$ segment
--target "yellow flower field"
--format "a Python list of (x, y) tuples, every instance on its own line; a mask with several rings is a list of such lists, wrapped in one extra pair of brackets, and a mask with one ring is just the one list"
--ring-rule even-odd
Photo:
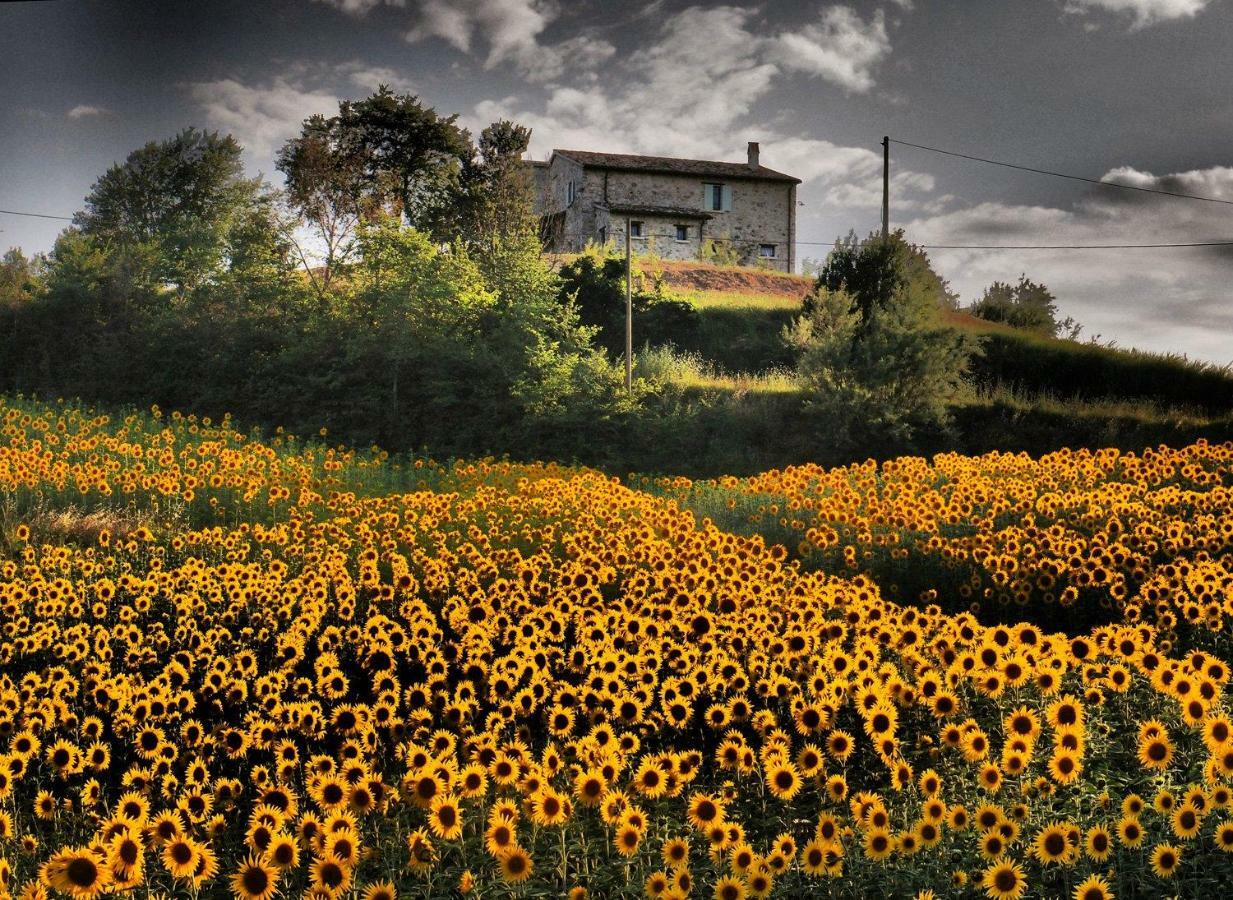
[[(2, 896), (279, 897), (804, 897), (1137, 897), (1212, 894), (1233, 883), (1233, 719), (1226, 708), (1233, 448), (1201, 445), (1134, 456), (1111, 452), (907, 460), (828, 471), (806, 468), (699, 485), (673, 480), (640, 491), (594, 471), (485, 461), (447, 466), (239, 433), (231, 425), (156, 413), (119, 417), (10, 399), (0, 404), (0, 887)], [(706, 503), (794, 538), (787, 547), (721, 527), (694, 511)], [(1107, 610), (1107, 622), (1063, 634), (1032, 623), (1089, 604)]]

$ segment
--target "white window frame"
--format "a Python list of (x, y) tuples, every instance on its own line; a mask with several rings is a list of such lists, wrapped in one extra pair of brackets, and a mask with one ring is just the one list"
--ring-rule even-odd
[(687, 242), (690, 240), (688, 224), (675, 224), (676, 234), (675, 240), (679, 242)]
[[(766, 259), (774, 259), (778, 258), (777, 249), (777, 244), (769, 243), (760, 243), (759, 248), (759, 258)], [(770, 253), (766, 252), (769, 247)]]

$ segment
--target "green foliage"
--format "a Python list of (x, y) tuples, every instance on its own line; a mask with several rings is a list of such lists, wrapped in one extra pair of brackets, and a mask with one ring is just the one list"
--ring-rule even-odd
[(498, 243), (515, 239), (522, 234), (533, 234), (539, 225), (534, 212), (534, 190), (532, 174), (521, 158), (528, 148), (531, 135), (530, 129), (506, 120), (500, 120), (485, 128), (481, 133), (474, 162), (464, 172), (465, 192), (464, 201), (465, 207), (460, 236), (476, 254), (486, 254), (494, 252)]
[(322, 298), (359, 252), (354, 233), (360, 224), (391, 216), (416, 227), (441, 243), (461, 243), (476, 255), (492, 250), (495, 241), (535, 228), (532, 181), (520, 158), (529, 145), (530, 129), (502, 119), (483, 129), (477, 147), (453, 116), (443, 117), (411, 95), (397, 95), (384, 86), (364, 100), (341, 102), (336, 116), (313, 115), (302, 123), (300, 134), (287, 141), (278, 153), (276, 165), (286, 178), (286, 202), (314, 236), (316, 247), (296, 247), (308, 278)]
[[(947, 284), (933, 269), (925, 252), (920, 248), (908, 243), (901, 228), (884, 241), (876, 232), (861, 242), (853, 231), (845, 238), (840, 239), (817, 274), (816, 286), (829, 292), (843, 291), (848, 294), (864, 320), (868, 319), (874, 306), (903, 289), (926, 299), (938, 308), (954, 308), (958, 299)], [(811, 295), (805, 299), (804, 312), (810, 314), (813, 301)]]
[(799, 353), (798, 370), (814, 425), (829, 442), (855, 451), (864, 446), (907, 447), (923, 433), (947, 428), (950, 407), (964, 392), (963, 377), (975, 345), (968, 336), (944, 324), (938, 312), (945, 295), (941, 281), (932, 275), (925, 254), (910, 248), (898, 236), (887, 243), (876, 237), (854, 247), (844, 246), (832, 260), (832, 270), (821, 275), (803, 313), (784, 337)]
[(1191, 360), (1175, 354), (1159, 354), (1114, 348), (1095, 343), (1050, 338), (1040, 334), (1019, 330), (997, 330), (979, 335), (983, 352), (972, 361), (970, 378), (982, 394), (1007, 389), (1022, 395), (1039, 395), (1070, 401), (1154, 402), (1163, 406), (1196, 410), (1211, 417), (1233, 414), (1233, 373), (1230, 368)]
[(20, 248), (11, 248), (0, 259), (0, 308), (21, 306), (30, 301), (42, 291), (45, 275), (45, 260), (40, 256), (26, 257)]
[[(626, 315), (625, 268), (624, 258), (592, 248), (560, 269), (560, 298), (563, 303), (575, 305), (582, 323), (597, 330), (597, 341), (612, 354), (624, 354)], [(650, 335), (656, 343), (686, 344), (691, 340), (698, 326), (698, 315), (692, 304), (671, 294), (662, 280), (651, 278), (650, 291), (644, 285), (644, 279), (640, 279), (632, 296), (634, 341), (645, 341)]]
[(1064, 329), (1073, 337), (1078, 335), (1078, 327), (1069, 319), (1061, 322), (1057, 317), (1056, 298), (1045, 285), (1033, 282), (1022, 274), (1017, 284), (1013, 284), (997, 281), (987, 287), (980, 299), (974, 302), (967, 310), (975, 317), (1056, 338)]
[(244, 178), (240, 147), (233, 137), (189, 128), (165, 141), (148, 143), (111, 168), (96, 181), (74, 221), (84, 234), (97, 241), (110, 254), (129, 254), (149, 268), (149, 278), (182, 291), (192, 289), (228, 264), (234, 253), (243, 251), (233, 230), (245, 226), (263, 205), (260, 182)]
[(474, 152), (469, 133), (456, 124), (457, 116), (442, 116), (412, 95), (397, 95), (383, 84), (374, 94), (359, 101), (342, 101), (337, 115), (323, 122), (331, 149), (358, 177), (356, 182), (360, 192), (355, 204), (368, 212), (380, 210), (401, 215), (406, 222), (445, 242), (457, 234), (457, 214), (464, 170), (472, 161)]
[(741, 264), (742, 256), (734, 242), (709, 238), (705, 238), (700, 249), (700, 258), (705, 261), (718, 266), (736, 266)]

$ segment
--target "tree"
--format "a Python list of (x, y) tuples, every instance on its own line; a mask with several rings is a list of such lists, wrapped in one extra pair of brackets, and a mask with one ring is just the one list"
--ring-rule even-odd
[(188, 128), (167, 141), (149, 143), (129, 154), (124, 163), (114, 165), (96, 181), (74, 221), (84, 235), (99, 242), (109, 253), (129, 253), (146, 257), (152, 265), (151, 278), (186, 292), (226, 265), (229, 230), (245, 210), (256, 204), (261, 193), (260, 180), (244, 178), (240, 146), (232, 136)]
[[(592, 247), (560, 268), (559, 302), (576, 308), (582, 324), (595, 329), (597, 342), (615, 356), (624, 352), (626, 326), (625, 271), (623, 258), (600, 248)], [(631, 297), (635, 333), (640, 341), (651, 340), (657, 343), (687, 344), (698, 328), (700, 318), (692, 303), (671, 295), (660, 279), (654, 282), (651, 290), (637, 287)]]
[(442, 117), (433, 108), (424, 106), (415, 95), (398, 95), (382, 84), (376, 93), (360, 101), (341, 102), (338, 115), (326, 121), (331, 145), (348, 166), (358, 166), (360, 193), (358, 206), (364, 210), (382, 209), (401, 215), (405, 222), (445, 242), (457, 234), (458, 201), (464, 168), (472, 163), (474, 152), (469, 132), (456, 124), (457, 115)]
[(389, 387), (384, 415), (389, 435), (395, 435), (407, 404), (406, 385), (412, 376), (422, 403), (412, 404), (423, 410), (434, 397), (430, 368), (437, 372), (450, 369), (450, 360), (465, 356), (474, 351), (481, 313), (495, 303), (495, 295), (485, 286), (481, 273), (461, 247), (442, 247), (417, 228), (403, 226), (391, 218), (383, 218), (361, 225), (358, 232), (362, 261), (355, 278), (352, 310), (357, 319), (352, 337), (366, 354), (375, 351), (383, 358)]
[(1044, 284), (1033, 282), (1022, 273), (1017, 285), (996, 281), (986, 288), (981, 298), (969, 306), (969, 312), (976, 317), (989, 321), (1003, 323), (1013, 327), (1055, 337), (1064, 332), (1075, 338), (1079, 329), (1072, 319), (1058, 320), (1054, 296)]
[(39, 255), (27, 258), (20, 248), (11, 248), (0, 259), (0, 307), (17, 307), (29, 302), (41, 292), (45, 276), (46, 261)]
[(364, 162), (358, 154), (344, 154), (332, 131), (331, 121), (318, 114), (304, 121), (300, 135), (287, 141), (276, 156), (276, 166), (285, 176), (285, 197), (290, 206), (312, 229), (321, 249), (322, 264), (319, 278), (306, 251), (297, 242), (296, 247), (300, 260), (319, 295), (329, 292), (338, 268), (351, 261), (355, 249), (354, 230), (363, 217), (367, 198), (365, 189), (367, 176)]
[(807, 403), (825, 440), (844, 450), (871, 453), (909, 448), (922, 433), (945, 429), (949, 423), (949, 407), (964, 391), (963, 377), (974, 349), (970, 337), (946, 325), (939, 314), (947, 296), (945, 285), (933, 272), (923, 251), (906, 244), (900, 231), (889, 242), (876, 235), (854, 245), (848, 241), (819, 277), (802, 316), (786, 331), (785, 338), (799, 351), (798, 374), (807, 392)]
[[(823, 265), (817, 269), (816, 284), (830, 292), (845, 291), (861, 311), (863, 318), (868, 316), (873, 305), (908, 285), (932, 300), (937, 307), (955, 308), (958, 296), (949, 290), (949, 284), (934, 271), (924, 251), (906, 241), (902, 229), (894, 231), (885, 242), (876, 232), (861, 242), (854, 232), (839, 240)], [(809, 313), (812, 300), (807, 295), (804, 312)]]
[(536, 232), (534, 209), (534, 185), (531, 170), (521, 158), (529, 146), (531, 130), (507, 120), (499, 120), (481, 131), (476, 158), (464, 173), (466, 205), (462, 226), (463, 236), (471, 248), (482, 253), (492, 250), (498, 242), (520, 241)]

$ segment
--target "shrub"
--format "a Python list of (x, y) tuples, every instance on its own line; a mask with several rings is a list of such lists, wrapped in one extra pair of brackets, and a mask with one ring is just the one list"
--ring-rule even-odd
[(974, 346), (969, 337), (943, 323), (938, 312), (945, 297), (944, 283), (933, 274), (923, 253), (907, 245), (898, 234), (890, 241), (873, 238), (854, 247), (843, 247), (831, 268), (823, 272), (806, 303), (806, 311), (784, 335), (800, 353), (798, 372), (808, 397), (807, 408), (813, 410), (813, 423), (833, 445), (855, 448), (868, 444), (909, 448), (921, 433), (948, 427), (950, 405), (964, 392), (964, 377)]
[[(625, 279), (623, 258), (591, 250), (561, 268), (559, 297), (562, 303), (575, 305), (582, 323), (597, 329), (596, 342), (614, 355), (623, 353), (625, 338)], [(660, 279), (651, 279), (650, 291), (644, 283), (637, 284), (632, 297), (635, 339), (648, 335), (657, 343), (685, 344), (691, 340), (698, 326), (698, 314), (692, 304), (673, 295)]]

